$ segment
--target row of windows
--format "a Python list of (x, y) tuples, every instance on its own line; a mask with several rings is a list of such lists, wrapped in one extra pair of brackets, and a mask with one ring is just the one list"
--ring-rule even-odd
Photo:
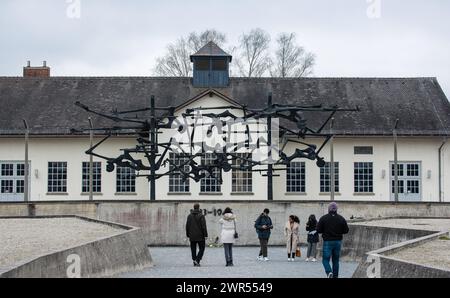
[[(67, 162), (48, 162), (48, 193), (67, 193)], [(116, 193), (132, 193), (136, 192), (136, 176), (135, 171), (129, 168), (118, 167), (116, 171)], [(102, 176), (101, 172), (101, 162), (93, 162), (93, 193), (101, 193), (102, 188), (101, 183)], [(82, 192), (85, 193), (89, 192), (89, 183), (90, 169), (89, 162), (83, 162), (82, 167)]]
[[(373, 163), (367, 162), (359, 162), (354, 164), (354, 193), (373, 193)], [(306, 192), (306, 187), (305, 162), (293, 162), (288, 167), (287, 172), (286, 191), (289, 193), (302, 193)], [(323, 168), (320, 168), (320, 193), (327, 193), (331, 191), (331, 163), (327, 162)], [(340, 192), (339, 169), (339, 162), (334, 162), (334, 182), (335, 192)]]
[[(187, 175), (189, 171), (189, 158), (172, 154), (170, 167), (173, 172), (169, 177), (169, 193), (188, 193), (190, 189), (190, 181)], [(48, 193), (67, 193), (67, 162), (48, 162)], [(354, 193), (373, 193), (373, 162), (354, 162)], [(293, 162), (287, 167), (286, 184), (286, 192), (291, 193), (306, 193), (306, 169), (305, 162)], [(409, 164), (399, 164), (397, 174), (399, 178), (407, 177), (413, 180), (399, 180), (399, 192), (420, 193), (420, 181), (412, 178), (420, 177), (420, 166), (416, 163)], [(136, 193), (136, 175), (134, 170), (128, 168), (118, 167), (116, 171), (116, 193)], [(233, 169), (232, 174), (232, 193), (251, 193), (253, 189), (253, 179), (252, 171)], [(200, 185), (202, 193), (221, 193), (222, 187), (216, 178), (219, 174), (217, 168), (213, 174), (201, 179)], [(327, 163), (324, 167), (320, 169), (320, 193), (328, 193), (331, 189), (331, 163)], [(1, 183), (1, 193), (24, 193), (24, 181), (3, 179)], [(0, 171), (2, 177), (23, 177), (25, 173), (24, 164), (18, 164), (14, 166), (10, 164), (2, 164)], [(93, 162), (93, 193), (102, 193), (102, 162)], [(82, 162), (82, 193), (89, 193), (89, 162)], [(334, 163), (335, 192), (340, 192), (339, 163)], [(205, 156), (202, 161), (203, 166), (214, 161), (215, 155), (211, 154)], [(233, 161), (233, 167), (238, 167), (242, 162), (239, 158)], [(395, 174), (394, 164), (391, 168), (393, 177)], [(392, 192), (394, 192), (394, 182), (392, 182)]]
[[(189, 171), (189, 158), (174, 154), (170, 154), (170, 169), (172, 173), (169, 176), (169, 193), (190, 193), (190, 180), (185, 176)], [(252, 193), (253, 189), (253, 175), (252, 171), (248, 170), (232, 169), (232, 193)], [(222, 187), (217, 178), (220, 173), (219, 169), (214, 169), (212, 175), (207, 174), (206, 177), (201, 179), (200, 183), (201, 193), (219, 193), (222, 191)], [(202, 165), (207, 165), (213, 162), (215, 158), (214, 154), (206, 154), (202, 159)], [(242, 163), (242, 159), (234, 159), (232, 162), (233, 167), (239, 167)], [(245, 154), (238, 154), (236, 155), (244, 159), (252, 159)], [(176, 170), (180, 168), (180, 172)]]

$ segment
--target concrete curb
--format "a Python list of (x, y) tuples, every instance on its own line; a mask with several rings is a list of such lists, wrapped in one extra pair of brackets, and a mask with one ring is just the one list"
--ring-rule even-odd
[(407, 241), (379, 249), (366, 253), (363, 259), (354, 274), (352, 278), (450, 278), (450, 270), (445, 270), (431, 266), (427, 266), (413, 262), (397, 259), (389, 256), (389, 255), (402, 250), (418, 246), (428, 242), (436, 240), (443, 236), (448, 235), (450, 232), (435, 232), (430, 235)]
[(141, 229), (111, 222), (103, 221), (85, 217), (67, 215), (63, 216), (18, 217), (1, 217), (4, 219), (25, 219), (48, 218), (77, 218), (79, 219), (120, 228), (125, 230), (124, 232), (114, 235), (102, 238), (73, 247), (37, 257), (30, 260), (26, 260), (9, 268), (0, 268), (0, 278), (64, 278), (69, 277), (67, 273), (70, 268), (71, 262), (68, 258), (69, 256), (78, 255), (80, 260), (81, 278), (104, 277), (110, 276), (131, 271), (141, 270), (152, 266), (152, 260)]

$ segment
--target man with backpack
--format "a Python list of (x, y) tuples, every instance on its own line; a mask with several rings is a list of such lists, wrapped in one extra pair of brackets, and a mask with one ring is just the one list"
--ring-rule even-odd
[(259, 255), (257, 259), (261, 261), (269, 261), (268, 254), (268, 242), (270, 238), (271, 234), (271, 230), (273, 229), (273, 226), (271, 218), (269, 216), (270, 211), (269, 209), (265, 209), (263, 213), (258, 217), (255, 223), (255, 227), (260, 243), (260, 251)]
[[(202, 213), (200, 209), (200, 204), (195, 204), (194, 207), (187, 219), (186, 228), (186, 235), (189, 239), (191, 244), (192, 259), (195, 267), (201, 267), (200, 263), (203, 257), (205, 251), (206, 243), (206, 238), (208, 238), (208, 234), (207, 229), (205, 216)], [(199, 250), (197, 254), (197, 245)]]

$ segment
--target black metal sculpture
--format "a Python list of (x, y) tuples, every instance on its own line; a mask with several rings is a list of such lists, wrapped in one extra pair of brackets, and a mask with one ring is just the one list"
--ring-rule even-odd
[[(272, 182), (275, 171), (286, 171), (289, 164), (296, 159), (308, 159), (316, 162), (317, 166), (323, 167), (326, 161), (319, 155), (332, 137), (332, 134), (323, 134), (324, 129), (337, 112), (346, 111), (356, 111), (360, 109), (341, 109), (337, 107), (326, 108), (321, 105), (311, 106), (300, 106), (273, 104), (270, 93), (266, 109), (253, 109), (246, 107), (227, 106), (217, 107), (188, 109), (182, 115), (183, 119), (194, 120), (194, 124), (188, 121), (180, 122), (175, 115), (175, 107), (155, 108), (155, 96), (151, 97), (150, 107), (141, 109), (120, 112), (115, 110), (110, 113), (95, 111), (79, 102), (75, 104), (86, 111), (111, 120), (122, 125), (105, 128), (97, 128), (96, 131), (106, 132), (106, 136), (85, 153), (107, 161), (107, 172), (113, 172), (116, 166), (130, 168), (138, 172), (137, 177), (145, 177), (149, 180), (151, 188), (150, 199), (156, 201), (155, 181), (165, 176), (178, 175), (185, 180), (192, 179), (197, 182), (207, 177), (215, 179), (221, 184), (223, 180), (222, 173), (232, 171), (233, 169), (258, 172), (268, 177), (268, 200), (273, 199)], [(197, 127), (195, 121), (200, 116), (204, 119), (211, 119), (207, 134), (211, 135), (214, 128), (227, 126), (229, 120), (240, 119), (246, 128), (244, 132), (244, 140), (230, 144), (230, 130), (223, 131), (222, 140), (228, 145), (224, 146), (205, 149), (205, 143), (195, 141), (195, 135)], [(133, 133), (137, 135), (137, 144), (135, 148), (122, 149), (123, 153), (117, 157), (108, 157), (96, 153), (96, 149), (114, 135), (119, 133)], [(171, 138), (168, 142), (159, 142), (159, 135), (163, 129), (176, 129), (180, 133), (191, 131), (189, 141), (184, 143)], [(316, 130), (309, 127), (303, 113), (307, 112), (327, 112), (329, 116), (320, 128)], [(280, 148), (277, 144), (272, 144), (272, 119), (280, 119), (285, 122), (295, 124), (296, 130), (279, 124), (279, 136), (284, 139)], [(265, 121), (267, 138), (253, 142), (249, 121)], [(252, 159), (253, 151), (266, 146), (268, 153), (268, 158), (264, 161)], [(287, 155), (284, 151), (290, 141), (307, 147), (303, 149), (296, 149), (293, 154)], [(309, 137), (324, 138), (324, 142), (319, 148), (315, 145), (302, 141)], [(184, 157), (182, 163), (175, 163), (169, 156), (170, 152)], [(199, 163), (198, 161), (207, 154), (212, 154), (214, 158), (207, 164)], [(150, 112), (150, 116), (144, 116), (138, 117), (136, 113)], [(243, 147), (247, 153), (238, 154)], [(132, 155), (139, 155), (144, 157), (138, 159)], [(240, 112), (243, 116), (236, 115), (234, 111)], [(276, 159), (272, 158), (274, 153), (278, 155)], [(220, 113), (212, 112), (218, 110), (225, 111)], [(169, 169), (161, 172), (167, 165)], [(126, 122), (131, 126), (123, 126)], [(268, 168), (260, 169), (261, 165)], [(191, 149), (186, 151), (186, 146)]]

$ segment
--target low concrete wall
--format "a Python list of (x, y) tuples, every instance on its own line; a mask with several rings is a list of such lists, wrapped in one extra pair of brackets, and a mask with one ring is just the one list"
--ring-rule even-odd
[[(0, 216), (20, 216), (25, 214), (36, 215), (59, 215), (72, 214), (125, 224), (142, 228), (147, 244), (154, 246), (166, 246), (187, 245), (188, 241), (185, 236), (185, 226), (186, 218), (195, 202), (189, 201), (158, 201), (154, 202), (146, 201), (85, 201), (75, 202), (46, 202), (22, 203), (0, 203)], [(259, 245), (254, 228), (254, 222), (264, 208), (269, 208), (275, 226), (270, 243), (274, 245), (285, 245), (283, 230), (289, 216), (295, 213), (301, 220), (301, 241), (306, 242), (306, 232), (303, 227), (310, 214), (315, 214), (318, 218), (326, 213), (329, 201), (276, 201), (272, 202), (264, 201), (202, 201), (201, 207), (207, 215), (207, 223), (210, 236), (209, 242), (213, 242), (220, 233), (220, 227), (218, 223), (221, 212), (227, 207), (231, 207), (237, 216), (237, 228), (240, 235), (238, 245)], [(450, 217), (450, 203), (406, 203), (341, 201), (339, 205), (341, 214), (348, 219), (353, 218), (361, 218), (368, 219), (405, 216), (414, 217)]]
[(66, 278), (68, 269), (70, 265), (68, 257), (72, 255), (78, 255), (80, 258), (81, 278), (104, 277), (131, 271), (141, 270), (152, 265), (152, 260), (141, 229), (117, 224), (109, 222), (99, 221), (87, 218), (77, 217), (78, 218), (123, 228), (124, 232), (118, 235), (104, 238), (75, 247), (70, 248), (54, 253), (42, 256), (22, 264), (17, 264), (12, 268), (0, 272), (0, 278)]
[(369, 226), (354, 224), (350, 224), (349, 227), (350, 233), (344, 237), (342, 248), (342, 257), (354, 261), (360, 261), (368, 252), (410, 240), (418, 238), (435, 233), (431, 231), (406, 229)]
[(438, 232), (427, 236), (407, 241), (366, 253), (365, 256), (359, 265), (352, 278), (450, 278), (450, 271), (423, 265), (403, 260), (399, 260), (388, 256), (389, 255), (401, 250), (421, 245), (427, 242), (436, 240), (445, 235), (448, 235), (448, 232)]

